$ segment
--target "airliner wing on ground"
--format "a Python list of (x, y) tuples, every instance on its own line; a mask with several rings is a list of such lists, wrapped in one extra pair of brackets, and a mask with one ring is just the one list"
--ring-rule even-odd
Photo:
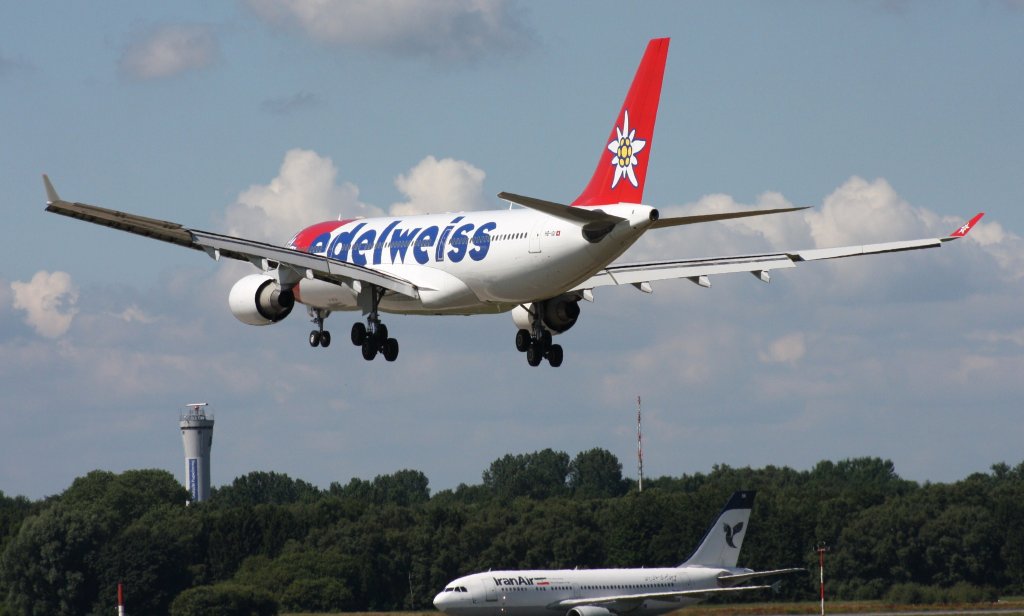
[(709, 287), (711, 275), (749, 271), (767, 283), (770, 270), (789, 268), (805, 261), (928, 248), (962, 236), (981, 218), (980, 214), (947, 238), (741, 256), (616, 264), (616, 260), (648, 230), (796, 211), (803, 207), (665, 217), (642, 200), (669, 43), (667, 38), (650, 40), (588, 185), (570, 205), (504, 192), (499, 197), (523, 207), (501, 210), (326, 221), (308, 225), (283, 246), (184, 227), (180, 224), (61, 199), (46, 175), (47, 211), (201, 251), (218, 260), (222, 257), (251, 262), (259, 271), (237, 281), (227, 296), (233, 316), (250, 325), (268, 325), (285, 319), (297, 303), (304, 304), (315, 327), (308, 336), (312, 347), (328, 347), (332, 338), (323, 321), (334, 311), (360, 311), (366, 318), (353, 324), (349, 337), (367, 361), (381, 353), (388, 362), (397, 359), (399, 348), (379, 314), (464, 315), (510, 312), (517, 327), (514, 344), (534, 367), (546, 359), (552, 367), (562, 365), (564, 349), (552, 339), (573, 327), (580, 314), (580, 300), (592, 300), (594, 287), (629, 284), (648, 292), (652, 281), (684, 278)]
[(542, 616), (560, 612), (569, 616), (606, 616), (626, 613), (637, 616), (652, 616), (694, 604), (711, 596), (765, 590), (771, 586), (743, 586), (750, 580), (806, 571), (800, 567), (758, 572), (736, 566), (756, 493), (745, 491), (734, 493), (693, 554), (680, 566), (664, 568), (531, 570), (523, 571), (491, 571), (464, 576), (449, 583), (434, 599), (434, 606), (451, 616)]

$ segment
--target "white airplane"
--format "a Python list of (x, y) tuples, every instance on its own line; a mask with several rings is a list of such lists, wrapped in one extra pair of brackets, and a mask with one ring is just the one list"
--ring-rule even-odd
[(734, 493), (693, 554), (680, 566), (665, 568), (534, 570), (518, 571), (490, 571), (461, 577), (448, 584), (433, 600), (436, 609), (452, 616), (544, 616), (559, 612), (572, 616), (607, 616), (611, 614), (646, 616), (668, 612), (697, 603), (711, 596), (766, 589), (771, 586), (741, 586), (752, 579), (806, 571), (800, 567), (759, 572), (737, 567), (738, 557), (747, 529), (755, 492), (744, 491)]
[(501, 210), (329, 221), (306, 227), (283, 246), (189, 228), (173, 223), (61, 199), (44, 174), (48, 211), (202, 251), (217, 260), (223, 257), (252, 262), (261, 272), (242, 277), (229, 292), (229, 306), (236, 319), (251, 325), (269, 325), (288, 317), (296, 302), (304, 304), (316, 328), (309, 335), (309, 345), (327, 347), (332, 338), (322, 325), (331, 312), (360, 310), (366, 319), (353, 325), (350, 339), (370, 361), (380, 352), (389, 362), (398, 358), (399, 346), (380, 319), (380, 313), (458, 315), (510, 312), (518, 328), (514, 344), (534, 367), (546, 358), (553, 367), (563, 363), (563, 348), (551, 338), (570, 329), (580, 316), (579, 300), (593, 301), (593, 288), (628, 284), (649, 293), (653, 281), (684, 278), (709, 288), (709, 275), (747, 271), (768, 283), (770, 270), (793, 267), (806, 261), (936, 247), (949, 240), (964, 236), (983, 214), (979, 214), (949, 237), (827, 249), (815, 249), (728, 257), (615, 264), (616, 259), (650, 229), (785, 212), (804, 208), (759, 210), (665, 218), (642, 200), (669, 39), (651, 39), (589, 183), (571, 206), (503, 192), (498, 197), (524, 207)]

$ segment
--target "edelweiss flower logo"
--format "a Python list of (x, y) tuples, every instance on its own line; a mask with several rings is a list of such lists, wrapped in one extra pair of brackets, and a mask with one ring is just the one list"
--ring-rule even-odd
[(612, 183), (612, 188), (615, 188), (623, 176), (628, 178), (633, 187), (638, 187), (638, 183), (633, 169), (638, 163), (636, 156), (646, 145), (646, 140), (635, 139), (636, 129), (630, 130), (628, 110), (624, 113), (624, 119), (622, 129), (616, 127), (617, 137), (608, 144), (607, 149), (613, 153), (612, 164), (616, 166), (615, 174)]

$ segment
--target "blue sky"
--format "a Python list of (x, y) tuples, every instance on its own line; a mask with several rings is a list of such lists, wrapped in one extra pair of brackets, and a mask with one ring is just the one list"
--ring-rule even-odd
[[(719, 2), (563, 3), (416, 1), (339, 2), (253, 0), (230, 3), (15, 3), (0, 9), (0, 202), (6, 222), (0, 231), (0, 415), (0, 491), (36, 498), (62, 491), (75, 477), (93, 469), (163, 468), (183, 474), (177, 412), (188, 402), (207, 399), (218, 412), (212, 474), (216, 486), (252, 470), (277, 470), (322, 486), (413, 467), (427, 473), (434, 490), (479, 482), (481, 470), (504, 453), (607, 447), (635, 477), (635, 397), (644, 398), (646, 475), (706, 472), (713, 464), (809, 467), (819, 460), (871, 455), (892, 459), (903, 477), (950, 482), (999, 462), (1021, 462), (1024, 268), (1024, 5), (1019, 2)], [(513, 347), (514, 327), (508, 315), (442, 318), (389, 316), (386, 321), (403, 348), (398, 363), (364, 362), (348, 344), (310, 350), (304, 313), (266, 329), (243, 326), (227, 311), (226, 292), (248, 266), (217, 264), (202, 255), (45, 213), (40, 173), (49, 173), (63, 198), (281, 243), (306, 224), (339, 215), (497, 208), (502, 189), (562, 202), (575, 198), (591, 173), (647, 39), (672, 37), (645, 199), (670, 215), (729, 208), (814, 206), (804, 213), (653, 232), (626, 255), (627, 259), (722, 255), (945, 235), (979, 210), (989, 213), (970, 237), (935, 250), (816, 264), (776, 273), (769, 286), (743, 275), (713, 278), (710, 291), (685, 282), (656, 284), (652, 296), (625, 289), (602, 289), (561, 341), (567, 354), (562, 368), (530, 368)], [(357, 315), (339, 312), (326, 325), (343, 335)]]

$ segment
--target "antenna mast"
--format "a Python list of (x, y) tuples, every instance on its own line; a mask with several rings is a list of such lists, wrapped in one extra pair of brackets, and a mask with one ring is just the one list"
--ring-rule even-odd
[(641, 398), (638, 394), (637, 399), (637, 433), (638, 455), (638, 491), (642, 493), (643, 473), (642, 437), (641, 422)]

